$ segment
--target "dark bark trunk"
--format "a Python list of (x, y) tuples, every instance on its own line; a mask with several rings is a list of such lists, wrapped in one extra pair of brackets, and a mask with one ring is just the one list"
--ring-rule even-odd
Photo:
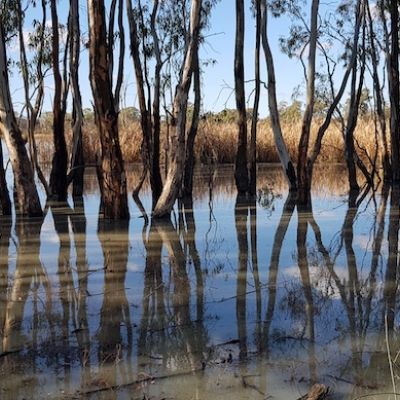
[(200, 117), (201, 99), (200, 65), (199, 64), (198, 49), (197, 49), (194, 57), (193, 76), (194, 104), (192, 119), (190, 128), (187, 136), (186, 155), (184, 176), (183, 185), (183, 192), (185, 196), (191, 196), (193, 189), (193, 178), (195, 162), (194, 145), (198, 130), (199, 121)]
[[(132, 4), (131, 0), (127, 0), (128, 17), (130, 33), (130, 42), (131, 54), (134, 65), (137, 91), (141, 116), (141, 125), (143, 137), (142, 152), (143, 164), (143, 168), (149, 172), (150, 182), (152, 193), (152, 208), (154, 208), (161, 194), (162, 188), (162, 183), (159, 163), (160, 133), (160, 109), (159, 105), (160, 99), (160, 83), (161, 63), (158, 45), (158, 41), (155, 29), (156, 18), (158, 6), (158, 1), (154, 3), (154, 6), (151, 19), (151, 27), (153, 38), (155, 41), (156, 62), (155, 73), (153, 109), (153, 122), (149, 102), (150, 101), (146, 101), (145, 84), (148, 80), (143, 75), (142, 63), (140, 57), (139, 41), (137, 29), (137, 24), (132, 9)], [(140, 187), (139, 185), (134, 191), (134, 195), (138, 194)]]
[(81, 95), (79, 83), (79, 71), (80, 47), (79, 2), (78, 0), (71, 0), (70, 7), (70, 28), (70, 69), (73, 104), (72, 126), (73, 136), (73, 144), (71, 158), (71, 169), (70, 174), (73, 184), (73, 197), (81, 197), (83, 194), (85, 163), (83, 149), (83, 137), (82, 132), (83, 116)]
[(60, 72), (59, 61), (59, 28), (57, 11), (56, 0), (51, 0), (52, 40), (52, 61), (55, 90), (53, 101), (53, 130), (54, 152), (50, 177), (50, 195), (53, 200), (60, 201), (65, 201), (67, 198), (67, 172), (68, 158), (64, 128), (66, 108), (65, 86), (66, 82), (64, 81)]
[(102, 182), (99, 183), (102, 188), (102, 204), (105, 218), (110, 219), (129, 219), (129, 213), (127, 197), (126, 177), (123, 162), (118, 133), (118, 115), (115, 110), (113, 95), (108, 73), (108, 52), (106, 42), (106, 25), (105, 18), (104, 1), (88, 0), (89, 18), (89, 48), (90, 70), (90, 79), (93, 93), (96, 117), (96, 121), (100, 136), (102, 154), (101, 167)]
[(245, 22), (244, 9), (244, 4), (243, 0), (236, 0), (236, 26), (235, 49), (234, 74), (235, 80), (235, 91), (237, 114), (238, 138), (238, 142), (235, 163), (235, 180), (237, 189), (239, 194), (243, 194), (247, 192), (249, 187), (249, 183), (247, 165), (247, 120), (245, 96), (244, 69), (244, 63), (243, 59), (244, 47)]
[(0, 207), (1, 205), (0, 211), (2, 215), (11, 215), (12, 211), (11, 202), (8, 189), (7, 187), (7, 183), (5, 174), (4, 165), (2, 146), (1, 139), (0, 142)]
[(305, 110), (302, 123), (301, 135), (298, 147), (297, 177), (298, 181), (298, 202), (303, 205), (307, 204), (308, 199), (311, 188), (311, 178), (308, 166), (308, 153), (310, 138), (311, 127), (313, 115), (315, 94), (316, 52), (318, 32), (318, 18), (319, 0), (313, 0), (311, 8), (311, 17), (310, 36), (308, 61), (307, 80), (307, 98)]
[(399, 75), (399, 36), (398, 29), (399, 19), (398, 0), (391, 0), (389, 5), (390, 9), (391, 31), (391, 44), (388, 70), (388, 74), (390, 106), (390, 121), (391, 143), (392, 180), (394, 184), (400, 184), (400, 128), (399, 124), (400, 106), (400, 92), (399, 86), (400, 82)]

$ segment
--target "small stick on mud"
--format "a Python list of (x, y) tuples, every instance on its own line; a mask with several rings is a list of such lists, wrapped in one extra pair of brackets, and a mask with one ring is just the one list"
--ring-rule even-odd
[(311, 388), (309, 392), (305, 395), (299, 398), (298, 400), (321, 400), (326, 399), (329, 393), (329, 388), (322, 384), (314, 384)]

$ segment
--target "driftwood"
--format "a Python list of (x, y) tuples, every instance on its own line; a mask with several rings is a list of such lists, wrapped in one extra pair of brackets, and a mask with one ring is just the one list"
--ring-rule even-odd
[(327, 398), (329, 391), (329, 387), (326, 386), (322, 384), (314, 384), (311, 388), (309, 392), (305, 395), (299, 398), (298, 400), (322, 400)]

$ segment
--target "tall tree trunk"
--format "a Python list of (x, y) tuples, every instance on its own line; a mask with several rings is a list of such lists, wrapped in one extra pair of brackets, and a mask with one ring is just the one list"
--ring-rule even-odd
[[(15, 207), (17, 212), (29, 216), (42, 216), (42, 211), (40, 202), (34, 180), (34, 174), (22, 136), (15, 117), (11, 99), (9, 82), (8, 78), (7, 61), (3, 26), (0, 20), (0, 119), (0, 130), (2, 131), (8, 150), (13, 170), (16, 195), (16, 202)], [(3, 170), (3, 165), (1, 165), (1, 170)]]
[[(137, 26), (132, 7), (132, 0), (127, 0), (128, 17), (130, 33), (130, 38), (131, 54), (134, 65), (136, 80), (137, 92), (141, 117), (141, 125), (143, 137), (143, 168), (148, 170), (150, 178), (150, 183), (152, 191), (152, 208), (154, 208), (161, 194), (162, 188), (162, 182), (159, 163), (160, 123), (160, 88), (161, 58), (157, 35), (155, 29), (156, 19), (159, 1), (155, 0), (151, 18), (151, 31), (155, 45), (154, 48), (156, 59), (154, 86), (153, 113), (153, 122), (149, 102), (150, 101), (146, 101), (145, 84), (148, 80), (143, 74), (142, 63), (140, 57), (140, 46)], [(139, 185), (134, 191), (133, 195), (137, 195), (140, 188)]]
[(65, 136), (64, 127), (66, 108), (66, 98), (65, 94), (66, 88), (66, 82), (64, 81), (60, 72), (59, 61), (59, 27), (56, 0), (51, 0), (50, 5), (51, 10), (52, 32), (52, 62), (54, 78), (55, 91), (53, 101), (53, 130), (54, 152), (50, 177), (50, 194), (52, 199), (58, 201), (65, 201), (67, 197), (67, 171), (68, 157)]
[(298, 201), (302, 204), (306, 204), (309, 200), (309, 194), (311, 187), (311, 177), (309, 176), (307, 163), (311, 126), (313, 116), (315, 93), (316, 52), (318, 35), (318, 18), (319, 0), (313, 0), (311, 8), (311, 21), (309, 45), (309, 50), (307, 76), (307, 94), (306, 105), (302, 123), (302, 128), (298, 148), (297, 178), (298, 180)]
[(245, 96), (244, 69), (244, 60), (243, 62), (245, 25), (244, 4), (244, 0), (236, 0), (236, 26), (235, 49), (234, 71), (235, 83), (235, 91), (237, 114), (238, 136), (238, 143), (235, 164), (235, 180), (237, 189), (240, 194), (243, 194), (247, 192), (249, 187), (249, 183), (247, 165), (247, 120)]
[(199, 64), (198, 47), (195, 54), (193, 72), (194, 105), (191, 124), (187, 137), (186, 154), (183, 187), (184, 196), (191, 196), (193, 189), (193, 178), (195, 162), (194, 145), (198, 130), (199, 121), (200, 117), (201, 99), (200, 65)]
[(105, 219), (129, 219), (129, 212), (127, 198), (127, 185), (118, 133), (118, 115), (115, 110), (115, 104), (108, 72), (108, 54), (106, 40), (106, 25), (104, 0), (88, 0), (89, 30), (89, 44), (90, 78), (94, 100), (97, 127), (99, 131), (102, 152), (100, 185), (102, 194), (102, 202)]
[(46, 4), (46, 0), (41, 0), (42, 18), (37, 52), (36, 71), (36, 86), (35, 91), (37, 91), (35, 102), (32, 104), (30, 89), (31, 82), (28, 69), (29, 68), (26, 53), (23, 24), (24, 14), (21, 5), (21, 1), (17, 2), (18, 27), (20, 54), (20, 61), (21, 71), (24, 83), (24, 90), (26, 111), (28, 122), (28, 130), (29, 152), (34, 173), (36, 172), (38, 177), (44, 188), (47, 197), (51, 196), (48, 183), (39, 164), (35, 135), (35, 131), (39, 114), (43, 105), (44, 93), (44, 84), (43, 63), (45, 47), (45, 27), (47, 19)]
[(83, 138), (82, 134), (83, 116), (81, 95), (79, 81), (80, 38), (79, 0), (71, 0), (70, 5), (70, 64), (70, 70), (73, 104), (73, 119), (72, 124), (73, 140), (73, 144), (71, 156), (71, 170), (70, 175), (73, 182), (73, 197), (81, 197), (83, 194), (85, 163), (83, 149)]
[(260, 0), (257, 0), (255, 4), (256, 8), (256, 34), (255, 57), (255, 93), (252, 118), (250, 142), (249, 161), (249, 193), (254, 196), (256, 193), (256, 180), (257, 176), (256, 165), (256, 142), (257, 132), (258, 114), (260, 95), (260, 89), (261, 85), (260, 78), (260, 52), (261, 30), (261, 7)]
[(152, 133), (152, 143), (151, 166), (151, 182), (153, 197), (153, 206), (154, 208), (162, 192), (162, 181), (160, 169), (160, 133), (161, 129), (160, 108), (161, 84), (161, 70), (162, 66), (161, 53), (159, 42), (159, 40), (156, 29), (156, 21), (159, 4), (159, 0), (155, 0), (151, 16), (151, 22), (150, 20), (152, 38), (153, 38), (156, 61), (154, 79), (154, 86), (152, 118), (153, 118), (152, 125), (153, 130)]
[(5, 173), (2, 146), (1, 139), (0, 141), (0, 214), (3, 215), (11, 215), (12, 213), (12, 207), (8, 189), (7, 187), (7, 183)]
[(389, 5), (391, 25), (391, 43), (389, 60), (388, 71), (389, 94), (390, 102), (390, 121), (391, 143), (392, 178), (394, 184), (400, 184), (400, 127), (399, 125), (400, 121), (399, 117), (400, 111), (400, 91), (399, 87), (400, 83), (399, 74), (399, 20), (398, 0), (390, 0)]
[(177, 85), (174, 101), (174, 112), (173, 131), (171, 137), (171, 142), (169, 160), (169, 168), (163, 190), (154, 210), (153, 216), (157, 217), (169, 216), (181, 188), (182, 184), (184, 168), (186, 142), (185, 138), (186, 132), (186, 118), (188, 97), (193, 69), (196, 49), (198, 45), (198, 41), (200, 25), (200, 17), (202, 0), (192, 0), (191, 7), (190, 26), (191, 32), (189, 44), (185, 57), (179, 84)]
[(379, 62), (378, 59), (376, 45), (376, 37), (373, 24), (373, 21), (368, 1), (366, 1), (366, 7), (368, 20), (369, 34), (369, 40), (371, 51), (370, 50), (372, 69), (372, 79), (376, 102), (376, 111), (378, 118), (381, 132), (381, 136), (383, 147), (383, 160), (382, 164), (384, 172), (384, 181), (390, 181), (392, 177), (390, 158), (390, 153), (389, 153), (387, 140), (386, 117), (384, 108), (385, 100), (381, 88), (380, 79), (378, 69)]
[(278, 154), (283, 170), (285, 176), (288, 182), (290, 191), (294, 191), (297, 190), (297, 180), (294, 166), (289, 154), (282, 132), (280, 121), (276, 91), (276, 81), (274, 63), (272, 53), (269, 44), (267, 32), (267, 12), (268, 12), (265, 0), (259, 0), (261, 3), (261, 29), (262, 43), (267, 67), (268, 81), (268, 100), (271, 125), (274, 136), (275, 143)]

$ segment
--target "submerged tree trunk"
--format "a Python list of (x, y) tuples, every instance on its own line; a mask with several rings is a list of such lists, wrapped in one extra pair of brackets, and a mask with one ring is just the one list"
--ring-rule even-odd
[(169, 168), (163, 190), (154, 210), (153, 216), (158, 217), (163, 217), (169, 215), (181, 189), (184, 171), (186, 140), (186, 119), (188, 96), (193, 68), (196, 48), (198, 46), (198, 42), (200, 23), (200, 15), (202, 0), (192, 0), (191, 7), (190, 26), (191, 34), (188, 48), (186, 52), (185, 59), (179, 84), (177, 85), (174, 101), (174, 117), (173, 135), (171, 135), (171, 142), (169, 160)]
[[(16, 202), (15, 207), (17, 212), (29, 216), (42, 216), (42, 210), (37, 190), (35, 185), (33, 169), (19, 128), (15, 117), (11, 99), (7, 67), (7, 59), (3, 27), (0, 21), (0, 124), (0, 129), (4, 136), (7, 146), (13, 170), (16, 195)], [(1, 170), (3, 170), (3, 165), (1, 165)], [(3, 197), (4, 195), (4, 187), (3, 189)]]
[(68, 157), (65, 136), (64, 127), (66, 108), (66, 84), (60, 72), (59, 61), (59, 27), (56, 0), (51, 0), (50, 4), (51, 8), (52, 32), (52, 62), (54, 78), (55, 91), (53, 101), (53, 130), (54, 152), (50, 177), (50, 195), (53, 200), (61, 201), (65, 201), (67, 197), (67, 171)]
[(245, 22), (244, 9), (244, 0), (236, 0), (236, 26), (235, 49), (234, 71), (235, 83), (235, 92), (237, 113), (238, 141), (235, 163), (235, 180), (237, 189), (240, 194), (243, 194), (247, 192), (249, 187), (249, 183), (247, 165), (247, 120), (245, 96), (244, 69), (244, 63), (243, 59), (244, 47)]
[(252, 196), (256, 194), (256, 149), (258, 114), (260, 95), (260, 88), (261, 84), (260, 79), (260, 52), (261, 30), (261, 7), (260, 0), (255, 2), (256, 10), (256, 34), (255, 57), (255, 93), (252, 118), (250, 142), (249, 161), (249, 192)]
[(195, 162), (194, 145), (198, 130), (199, 121), (200, 117), (201, 99), (200, 67), (199, 62), (198, 48), (197, 47), (194, 59), (193, 75), (194, 105), (191, 125), (187, 136), (186, 155), (183, 186), (183, 191), (185, 196), (191, 196), (193, 189), (193, 178)]
[(126, 179), (118, 134), (118, 115), (115, 110), (115, 105), (108, 73), (108, 59), (106, 39), (106, 24), (104, 4), (104, 0), (88, 0), (89, 30), (89, 45), (90, 77), (95, 107), (96, 123), (99, 130), (102, 154), (101, 167), (101, 178), (100, 182), (102, 202), (105, 219), (129, 219)]
[(83, 141), (82, 131), (83, 119), (82, 103), (79, 82), (80, 37), (79, 0), (71, 0), (70, 7), (70, 49), (70, 70), (73, 104), (73, 117), (72, 126), (73, 138), (71, 158), (71, 169), (70, 174), (73, 184), (73, 197), (80, 197), (83, 195), (84, 175), (85, 168), (84, 164)]
[(267, 32), (267, 9), (265, 0), (259, 0), (261, 3), (261, 31), (262, 43), (267, 67), (268, 81), (268, 100), (271, 125), (274, 136), (275, 144), (284, 173), (289, 185), (289, 190), (293, 191), (297, 190), (297, 180), (294, 166), (289, 154), (282, 132), (280, 121), (276, 91), (276, 83), (274, 63), (271, 50), (269, 44)]

